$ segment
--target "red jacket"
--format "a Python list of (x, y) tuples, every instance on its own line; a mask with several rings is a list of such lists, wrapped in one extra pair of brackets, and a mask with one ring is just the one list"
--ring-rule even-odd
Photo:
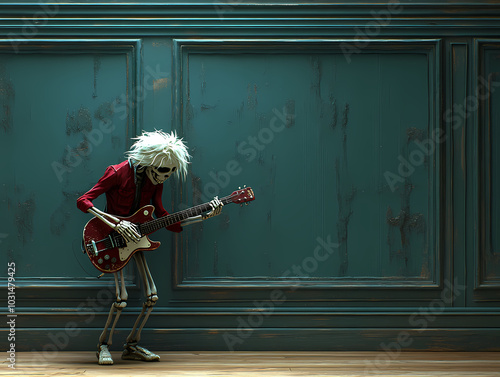
[[(136, 184), (135, 183), (135, 169), (127, 160), (119, 164), (109, 166), (94, 187), (77, 199), (77, 207), (85, 213), (94, 206), (92, 201), (104, 193), (106, 194), (107, 212), (108, 213), (120, 216), (129, 216), (135, 197)], [(155, 213), (158, 218), (169, 214), (162, 205), (162, 196), (163, 184), (154, 185), (147, 177), (145, 177), (140, 199), (139, 208), (145, 205), (152, 204), (155, 208)], [(177, 223), (166, 228), (174, 232), (181, 232), (183, 228)]]

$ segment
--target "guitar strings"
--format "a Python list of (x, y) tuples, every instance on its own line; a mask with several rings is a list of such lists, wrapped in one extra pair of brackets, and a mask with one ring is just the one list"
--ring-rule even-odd
[[(184, 211), (168, 215), (165, 217), (155, 219), (146, 223), (140, 224), (135, 224), (137, 227), (141, 235), (149, 234), (153, 232), (161, 223), (162, 227), (171, 225), (182, 220), (183, 218), (183, 214), (192, 211), (196, 212), (203, 207), (206, 207), (210, 203), (205, 203), (193, 207)], [(124, 238), (121, 234), (117, 233), (112, 236), (113, 243), (118, 247), (123, 246)], [(236, 194), (234, 195), (229, 195), (219, 200), (226, 204), (234, 197), (238, 195)], [(107, 239), (105, 243), (106, 250), (113, 247), (111, 240)], [(177, 220), (169, 224), (172, 219)], [(167, 225), (163, 225), (164, 222)]]

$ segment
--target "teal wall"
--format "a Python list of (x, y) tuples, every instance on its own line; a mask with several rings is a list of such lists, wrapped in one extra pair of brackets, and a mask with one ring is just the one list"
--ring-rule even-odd
[[(494, 144), (500, 138), (500, 5), (458, 2), (328, 3), (260, 4), (245, 2), (159, 3), (9, 3), (0, 1), (0, 144), (2, 155), (0, 240), (4, 315), (8, 315), (7, 263), (15, 263), (16, 350), (38, 350), (40, 359), (49, 360), (63, 350), (93, 350), (115, 293), (112, 275), (97, 279), (98, 272), (80, 251), (81, 231), (90, 217), (76, 209), (76, 198), (95, 184), (107, 166), (121, 161), (132, 140), (142, 130), (174, 130), (186, 140), (193, 157), (186, 183), (170, 179), (165, 185), (163, 203), (172, 212), (225, 195), (244, 185), (252, 186), (257, 198), (250, 206), (227, 205), (219, 217), (187, 228), (180, 236), (161, 230), (151, 238), (162, 241), (162, 248), (146, 254), (159, 291), (159, 300), (143, 334), (144, 345), (156, 350), (498, 350), (500, 302), (500, 201), (498, 197), (500, 154)], [(141, 307), (141, 286), (133, 262), (125, 268), (131, 300), (118, 325), (114, 349), (119, 349)], [(4, 323), (0, 336), (7, 342), (8, 329)], [(104, 209), (102, 197), (95, 204)]]

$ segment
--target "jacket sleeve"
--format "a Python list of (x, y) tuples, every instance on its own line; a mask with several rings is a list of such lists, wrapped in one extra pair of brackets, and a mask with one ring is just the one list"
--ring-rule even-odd
[(92, 201), (107, 191), (112, 187), (116, 185), (116, 170), (110, 165), (106, 170), (104, 174), (94, 186), (88, 191), (83, 195), (77, 199), (77, 207), (82, 211), (86, 213), (88, 210), (94, 206)]
[[(163, 184), (159, 185), (156, 185), (156, 189), (152, 199), (152, 203), (155, 208), (155, 212), (157, 217), (161, 217), (165, 216), (169, 214), (164, 208), (162, 204), (162, 200)], [(165, 228), (173, 232), (179, 233), (183, 231), (183, 229), (179, 222), (172, 225)]]

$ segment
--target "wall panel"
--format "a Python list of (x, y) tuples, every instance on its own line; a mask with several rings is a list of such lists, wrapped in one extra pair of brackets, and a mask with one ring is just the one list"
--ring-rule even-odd
[[(71, 287), (79, 287), (97, 274), (81, 255), (81, 231), (89, 217), (75, 210), (76, 198), (91, 187), (98, 179), (108, 164), (119, 162), (129, 142), (130, 135), (135, 134), (136, 119), (139, 114), (136, 95), (140, 66), (140, 40), (50, 40), (24, 39), (15, 41), (3, 40), (0, 45), (0, 97), (2, 137), (1, 142), (4, 155), (9, 160), (2, 178), (2, 211), (5, 215), (2, 230), (7, 235), (1, 246), (7, 251), (2, 254), (2, 261), (16, 260), (17, 284), (33, 287), (48, 286), (69, 289), (60, 299), (72, 298)], [(104, 209), (104, 200), (96, 203)], [(105, 281), (98, 288), (107, 287)]]
[[(236, 188), (236, 184), (251, 183), (258, 199), (247, 209), (228, 208), (224, 217), (184, 235), (182, 249), (178, 251), (178, 286), (190, 287), (218, 285), (237, 288), (245, 285), (292, 284), (305, 283), (308, 287), (379, 286), (439, 287), (441, 253), (436, 230), (439, 225), (439, 173), (436, 169), (439, 153), (430, 153), (438, 146), (433, 140), (440, 100), (437, 89), (440, 67), (439, 41), (371, 41), (366, 49), (355, 55), (345, 54), (345, 41), (325, 40), (176, 40), (175, 47), (178, 127), (196, 147), (190, 177), (193, 184), (186, 197), (197, 203)], [(318, 242), (330, 240), (335, 250), (314, 255)], [(412, 88), (409, 96), (406, 87)]]
[(478, 137), (477, 141), (478, 159), (478, 198), (479, 220), (478, 243), (476, 254), (477, 261), (476, 280), (476, 288), (481, 290), (486, 288), (488, 293), (479, 293), (480, 297), (492, 300), (500, 300), (500, 248), (498, 235), (499, 231), (499, 202), (497, 193), (499, 182), (498, 165), (500, 161), (500, 155), (495, 145), (499, 136), (498, 125), (500, 121), (498, 108), (500, 104), (500, 96), (498, 92), (500, 85), (500, 40), (478, 40), (476, 44), (477, 50), (477, 95), (479, 107), (476, 103), (469, 104), (478, 108)]

